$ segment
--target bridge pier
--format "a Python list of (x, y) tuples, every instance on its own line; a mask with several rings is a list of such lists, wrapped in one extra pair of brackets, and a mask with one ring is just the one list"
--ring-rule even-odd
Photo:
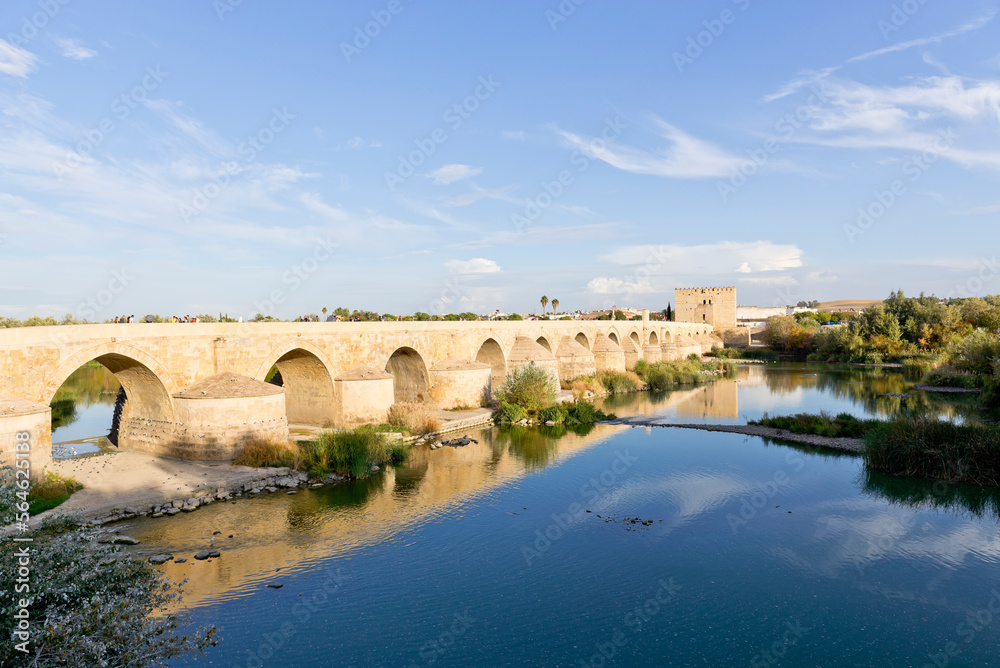
[(555, 356), (538, 343), (529, 337), (515, 337), (515, 343), (508, 356), (508, 367), (509, 371), (525, 366), (533, 362), (544, 370), (553, 380), (558, 388), (560, 378), (558, 361)]
[[(5, 395), (0, 395), (0, 464), (23, 469), (25, 464), (17, 465), (21, 461), (27, 461), (30, 480), (35, 480), (41, 477), (44, 470), (52, 461), (51, 420), (51, 410), (49, 406)], [(17, 436), (27, 433), (27, 441)], [(17, 454), (27, 454), (28, 458), (16, 456)]]
[(352, 426), (372, 423), (379, 424), (387, 422), (389, 410), (395, 401), (394, 378), (392, 374), (363, 364), (359, 364), (349, 369), (335, 378), (336, 409), (335, 414), (336, 423), (341, 426)]
[(624, 372), (626, 369), (626, 354), (624, 350), (607, 336), (599, 334), (594, 344), (593, 351), (595, 363), (596, 372), (609, 371)]
[(556, 356), (559, 372), (559, 379), (568, 381), (583, 376), (590, 376), (596, 374), (595, 356), (578, 341), (566, 335), (561, 339), (558, 345)]
[(491, 390), (492, 369), (490, 365), (469, 360), (451, 359), (439, 363), (431, 369), (432, 386), (431, 391), (431, 398), (444, 409), (463, 407), (479, 407)]

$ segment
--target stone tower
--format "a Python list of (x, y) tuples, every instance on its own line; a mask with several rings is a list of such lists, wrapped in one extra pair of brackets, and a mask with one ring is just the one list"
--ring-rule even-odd
[(736, 287), (706, 287), (704, 288), (681, 288), (675, 289), (675, 321), (705, 324), (712, 325), (715, 331), (724, 331), (736, 327)]

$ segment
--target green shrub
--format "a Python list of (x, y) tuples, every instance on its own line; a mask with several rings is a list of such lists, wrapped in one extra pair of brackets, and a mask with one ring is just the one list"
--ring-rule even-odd
[(500, 423), (514, 423), (527, 418), (527, 412), (523, 407), (503, 401), (501, 401), (498, 409), (494, 415), (495, 422)]
[(921, 380), (924, 384), (936, 387), (949, 387), (971, 389), (982, 387), (984, 382), (982, 377), (963, 371), (961, 371), (950, 366), (943, 366), (930, 372)]
[(562, 424), (567, 420), (568, 412), (566, 408), (560, 404), (549, 406), (539, 410), (536, 415), (537, 420), (542, 423), (551, 421), (557, 424)]
[(533, 362), (510, 371), (505, 381), (493, 394), (499, 401), (517, 405), (529, 411), (534, 411), (555, 401), (558, 390), (558, 386), (556, 382), (544, 369)]
[(66, 477), (47, 471), (43, 477), (32, 484), (28, 497), (30, 502), (28, 514), (34, 515), (59, 506), (75, 492), (83, 488), (73, 477)]
[(994, 335), (982, 329), (976, 329), (971, 334), (947, 345), (946, 352), (951, 366), (960, 371), (979, 376), (987, 377), (996, 375), (998, 359), (1000, 361), (1000, 340)]

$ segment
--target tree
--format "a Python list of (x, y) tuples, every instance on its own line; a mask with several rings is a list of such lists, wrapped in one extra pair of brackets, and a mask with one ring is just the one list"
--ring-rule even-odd
[(325, 321), (327, 313), (328, 312), (328, 308), (327, 307), (323, 307), (322, 310), (321, 309)]
[(672, 321), (673, 319), (673, 314), (672, 309), (670, 304), (668, 302), (668, 305), (666, 311), (666, 320), (668, 321)]
[(542, 305), (543, 309), (543, 313), (544, 315), (545, 311), (547, 305), (549, 301), (547, 297), (548, 296), (543, 295), (540, 301)]
[(558, 299), (552, 298), (551, 302), (553, 309), (553, 313), (556, 313), (558, 309), (559, 301)]

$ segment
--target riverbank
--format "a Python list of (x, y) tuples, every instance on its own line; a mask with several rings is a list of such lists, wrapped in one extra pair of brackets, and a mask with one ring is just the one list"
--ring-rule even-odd
[(655, 422), (641, 416), (620, 418), (602, 423), (625, 425), (636, 427), (656, 427), (690, 429), (715, 432), (735, 433), (778, 440), (782, 440), (856, 454), (862, 454), (864, 450), (864, 443), (860, 439), (837, 437), (828, 437), (811, 434), (802, 434), (783, 429), (754, 425), (692, 424)]

